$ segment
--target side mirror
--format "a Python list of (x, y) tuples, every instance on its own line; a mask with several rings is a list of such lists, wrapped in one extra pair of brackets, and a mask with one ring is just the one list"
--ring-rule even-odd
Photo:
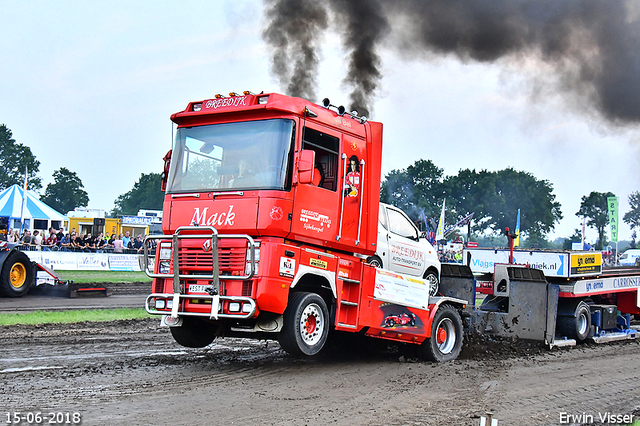
[(163, 172), (161, 175), (161, 189), (164, 193), (166, 190), (168, 177), (170, 166), (170, 162), (172, 154), (172, 150), (169, 150), (163, 159), (164, 161), (164, 167)]
[(308, 184), (313, 183), (314, 179), (315, 169), (315, 151), (309, 150), (302, 150), (299, 155), (298, 162), (298, 182), (302, 184)]

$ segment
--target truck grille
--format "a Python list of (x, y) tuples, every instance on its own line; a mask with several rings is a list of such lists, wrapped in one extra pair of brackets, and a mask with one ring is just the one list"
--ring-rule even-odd
[[(245, 270), (246, 254), (246, 242), (241, 240), (237, 247), (219, 247), (218, 253), (219, 275), (243, 275)], [(206, 252), (200, 247), (183, 247), (180, 252), (179, 259), (180, 270), (182, 274), (187, 274), (191, 272), (198, 273), (198, 272), (209, 273), (212, 271), (212, 252)]]

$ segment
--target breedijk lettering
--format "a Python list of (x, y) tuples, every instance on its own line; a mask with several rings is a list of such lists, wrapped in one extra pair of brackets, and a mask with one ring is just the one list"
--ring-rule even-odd
[(199, 207), (194, 207), (194, 214), (191, 221), (191, 224), (196, 224), (202, 226), (234, 226), (234, 222), (236, 215), (233, 211), (235, 205), (230, 205), (227, 212), (214, 212), (207, 218), (207, 214), (209, 207), (205, 207), (201, 213)]
[(247, 106), (246, 102), (247, 98), (245, 95), (241, 97), (233, 97), (225, 98), (214, 100), (209, 100), (205, 103), (204, 108), (207, 109), (216, 109), (224, 107), (228, 107), (232, 106), (234, 107), (242, 105), (243, 106)]

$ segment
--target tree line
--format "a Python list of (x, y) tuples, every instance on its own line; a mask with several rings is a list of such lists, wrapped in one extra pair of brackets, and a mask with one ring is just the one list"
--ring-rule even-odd
[[(473, 213), (472, 219), (467, 223), (467, 235), (502, 234), (508, 226), (512, 232), (520, 209), (520, 232), (527, 240), (527, 244), (545, 246), (546, 237), (564, 216), (553, 192), (553, 186), (548, 180), (539, 180), (530, 173), (509, 168), (498, 171), (463, 169), (453, 176), (444, 176), (443, 169), (438, 167), (430, 160), (421, 159), (404, 169), (394, 169), (386, 175), (381, 185), (381, 201), (394, 205), (402, 209), (415, 221), (435, 229), (444, 201), (446, 206), (445, 221), (449, 224), (454, 224)], [(609, 224), (607, 198), (615, 195), (610, 192), (604, 193), (594, 192), (582, 197), (580, 209), (574, 215), (586, 218), (586, 225), (598, 230), (597, 250), (607, 245), (605, 227)], [(635, 244), (635, 229), (640, 228), (640, 193), (636, 191), (629, 196), (630, 211), (624, 214), (623, 219), (634, 231), (632, 244)], [(577, 229), (569, 242), (579, 234)]]
[[(394, 205), (402, 209), (414, 220), (435, 228), (444, 200), (446, 200), (446, 223), (453, 224), (474, 213), (467, 226), (467, 235), (500, 234), (508, 227), (513, 227), (519, 208), (521, 212), (520, 230), (530, 244), (544, 243), (546, 236), (563, 217), (560, 204), (556, 200), (552, 184), (546, 180), (539, 180), (530, 173), (509, 168), (494, 172), (485, 170), (463, 169), (453, 176), (444, 176), (443, 169), (438, 167), (430, 160), (419, 159), (405, 169), (394, 169), (386, 175), (381, 185), (381, 201)], [(40, 163), (33, 154), (29, 147), (15, 141), (9, 128), (2, 123), (0, 132), (0, 191), (14, 184), (23, 185), (26, 171), (29, 189), (38, 192), (42, 189), (42, 180), (38, 175)], [(65, 213), (79, 207), (87, 207), (89, 196), (76, 173), (65, 167), (61, 167), (53, 173), (53, 182), (47, 185), (40, 199), (59, 212)], [(135, 215), (141, 209), (162, 209), (161, 173), (142, 174), (132, 189), (116, 198), (111, 215)], [(592, 192), (582, 197), (580, 209), (575, 215), (586, 219), (587, 226), (597, 229), (598, 235), (597, 249), (606, 245), (606, 228), (608, 221), (607, 199), (612, 193)], [(640, 191), (635, 191), (629, 195), (630, 210), (624, 214), (623, 219), (633, 230), (631, 245), (635, 245), (635, 230), (640, 229)], [(576, 230), (570, 239), (579, 240), (580, 231)]]
[[(0, 124), (0, 162), (3, 166), (0, 170), (0, 191), (16, 184), (22, 187), (25, 180), (25, 170), (28, 189), (40, 194), (40, 200), (57, 211), (64, 214), (78, 207), (87, 207), (90, 198), (77, 174), (66, 167), (61, 167), (53, 172), (53, 182), (47, 185), (43, 193), (39, 193), (42, 189), (42, 180), (38, 175), (40, 164), (29, 147), (17, 142), (13, 138), (12, 131), (4, 124)], [(162, 209), (163, 195), (161, 188), (161, 173), (143, 173), (130, 191), (117, 197), (111, 215), (136, 215), (140, 209)]]

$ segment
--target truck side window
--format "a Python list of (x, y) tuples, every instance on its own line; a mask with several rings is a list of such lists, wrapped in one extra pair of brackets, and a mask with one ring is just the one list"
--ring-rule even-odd
[(395, 210), (387, 209), (389, 224), (389, 231), (406, 238), (415, 239), (417, 240), (418, 236), (417, 230), (411, 222), (401, 213)]
[(317, 184), (321, 187), (333, 191), (337, 191), (338, 173), (338, 160), (339, 140), (338, 138), (308, 127), (304, 127), (303, 132), (302, 149), (308, 150), (312, 150), (316, 152), (316, 168), (320, 170), (315, 173), (323, 177)]

